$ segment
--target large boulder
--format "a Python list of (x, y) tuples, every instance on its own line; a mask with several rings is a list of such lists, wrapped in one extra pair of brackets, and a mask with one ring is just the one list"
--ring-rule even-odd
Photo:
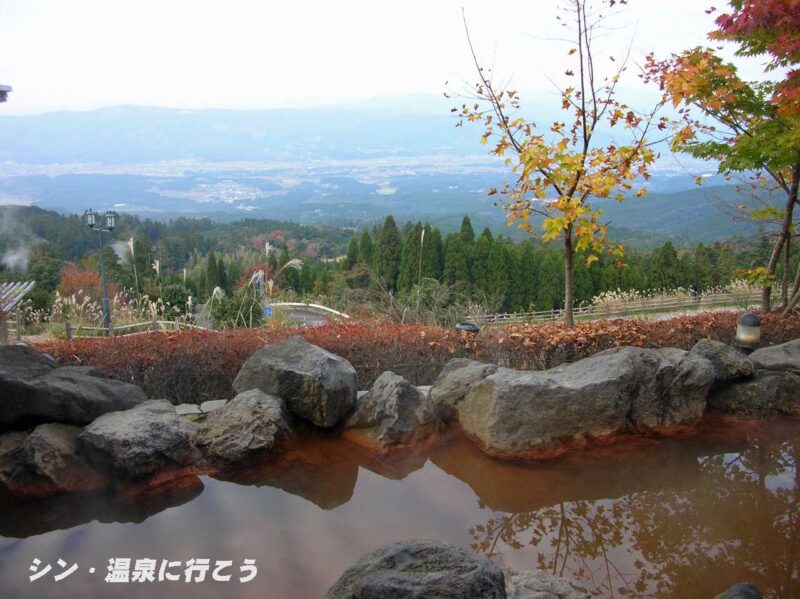
[(704, 358), (712, 364), (714, 371), (716, 387), (723, 386), (729, 382), (746, 378), (755, 374), (756, 367), (752, 360), (738, 349), (722, 342), (709, 339), (702, 339), (690, 350), (691, 354)]
[(357, 386), (356, 371), (348, 361), (309, 343), (303, 337), (295, 336), (285, 341), (265, 347), (252, 355), (241, 368), (234, 382), (234, 389), (238, 393), (253, 389), (260, 389), (269, 395), (275, 395), (284, 399), (291, 413), (320, 427), (329, 428), (338, 424), (351, 412), (356, 402)]
[(235, 462), (254, 455), (274, 450), (290, 438), (292, 431), (292, 427), (282, 399), (265, 393), (258, 388), (241, 393), (222, 407), (209, 413), (202, 428), (200, 442), (207, 456), (214, 460), (226, 462)]
[(565, 443), (620, 433), (656, 431), (697, 423), (705, 410), (707, 393), (714, 379), (713, 370), (707, 361), (679, 350), (664, 351), (626, 347), (609, 350), (577, 362), (541, 372), (523, 372), (502, 368), (473, 386), (458, 408), (459, 422), (466, 433), (475, 439), (487, 453), (500, 457), (521, 458), (560, 447)]
[(763, 597), (759, 590), (751, 583), (740, 583), (734, 585), (721, 594), (717, 595), (714, 599), (763, 599)]
[[(645, 372), (639, 391), (633, 398), (629, 419), (634, 429), (639, 432), (664, 429), (698, 421), (706, 409), (708, 392), (715, 381), (715, 374), (712, 364), (706, 359), (677, 348), (664, 348), (656, 350), (646, 350), (647, 354), (639, 353)], [(656, 363), (653, 367), (651, 360)]]
[(754, 378), (736, 383), (714, 392), (709, 397), (708, 404), (710, 409), (729, 415), (752, 417), (761, 417), (780, 414), (795, 416), (800, 416), (800, 376), (791, 372), (759, 370)]
[(766, 370), (791, 372), (796, 374), (800, 374), (800, 338), (783, 344), (762, 348), (755, 351), (749, 356), (758, 368)]
[(138, 386), (104, 377), (98, 369), (86, 367), (59, 367), (48, 357), (26, 346), (8, 346), (0, 349), (0, 427), (21, 427), (42, 422), (56, 422), (80, 425), (87, 424), (102, 414), (131, 408), (147, 399), (143, 390)]
[(149, 477), (163, 470), (177, 469), (194, 464), (202, 457), (196, 446), (199, 426), (176, 414), (173, 405), (164, 400), (149, 400), (129, 410), (110, 413), (101, 416), (88, 425), (78, 437), (79, 453), (91, 464), (119, 477), (135, 479)]
[(0, 436), (0, 486), (4, 487), (11, 495), (21, 499), (34, 499), (67, 492), (96, 490), (104, 485), (104, 479), (84, 462), (77, 454), (77, 438), (82, 429), (78, 427), (54, 423), (38, 425), (31, 433), (13, 432)]
[(485, 599), (506, 598), (506, 592), (503, 571), (484, 557), (442, 542), (427, 540), (412, 540), (387, 545), (362, 558), (342, 575), (326, 594), (326, 599), (394, 599), (463, 598), (472, 597)]
[(508, 599), (589, 599), (590, 595), (585, 588), (573, 581), (555, 576), (545, 571), (526, 571), (518, 572), (511, 570), (505, 570), (506, 591)]
[(465, 358), (453, 358), (447, 362), (435, 381), (430, 391), (430, 397), (434, 408), (443, 420), (449, 421), (457, 418), (457, 407), (472, 387), (474, 385), (493, 373), (498, 369), (497, 365), (483, 363)]
[(52, 357), (37, 351), (27, 345), (2, 345), (0, 349), (0, 391), (6, 392), (8, 384), (18, 381), (23, 381), (36, 378), (58, 367), (58, 365)]
[(393, 447), (415, 444), (430, 437), (438, 430), (440, 421), (432, 406), (429, 397), (401, 376), (391, 372), (384, 372), (375, 382), (369, 392), (359, 398), (356, 411), (346, 422), (346, 437), (361, 444), (378, 448), (383, 450)]

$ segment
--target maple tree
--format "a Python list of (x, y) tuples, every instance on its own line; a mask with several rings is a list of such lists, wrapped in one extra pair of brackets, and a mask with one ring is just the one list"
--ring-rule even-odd
[[(592, 198), (613, 198), (621, 202), (630, 191), (640, 198), (647, 192), (641, 185), (649, 176), (648, 169), (656, 156), (645, 139), (659, 106), (647, 113), (639, 112), (616, 99), (617, 84), (627, 68), (627, 56), (619, 61), (609, 57), (617, 67), (605, 76), (600, 72), (593, 42), (595, 28), (610, 16), (606, 11), (617, 4), (616, 0), (597, 2), (570, 0), (562, 7), (565, 17), (558, 16), (561, 25), (571, 31), (568, 54), (575, 65), (564, 73), (570, 85), (559, 89), (562, 109), (566, 114), (564, 122), (557, 121), (545, 129), (520, 115), (521, 101), (517, 91), (494, 83), (491, 71), (481, 67), (467, 30), (470, 48), (479, 79), (468, 97), (470, 101), (457, 110), (461, 122), (479, 123), (484, 127), (481, 143), (493, 142), (491, 154), (504, 157), (516, 180), (499, 190), (491, 189), (489, 195), (500, 194), (503, 199), (498, 203), (505, 210), (508, 224), (534, 234), (540, 233), (543, 240), (562, 243), (565, 260), (565, 324), (573, 326), (575, 254), (584, 254), (587, 266), (596, 261), (600, 252), (607, 251), (621, 261), (625, 248), (608, 241), (608, 224), (602, 221), (603, 211), (592, 207)], [(625, 143), (600, 143), (596, 132), (603, 129), (613, 132), (624, 131)]]
[[(60, 273), (60, 280), (58, 286), (58, 290), (63, 296), (82, 295), (87, 296), (93, 300), (98, 301), (102, 300), (102, 293), (99, 273), (93, 270), (91, 271), (84, 270), (74, 263), (67, 263), (62, 269)], [(109, 287), (109, 294), (112, 296), (118, 292), (118, 286), (113, 283)]]
[(711, 33), (711, 39), (734, 41), (740, 44), (738, 54), (746, 56), (768, 56), (770, 60), (766, 68), (771, 71), (782, 68), (788, 69), (784, 80), (778, 83), (774, 91), (774, 102), (780, 110), (797, 113), (800, 109), (800, 5), (797, 0), (732, 0), (729, 4), (734, 11), (720, 15), (716, 20), (719, 29)]
[(765, 0), (753, 1), (731, 0), (730, 11), (716, 18), (717, 29), (709, 34), (710, 39), (735, 42), (739, 56), (765, 56), (769, 58), (765, 71), (784, 70), (786, 76), (758, 82), (746, 81), (739, 76), (737, 65), (722, 58), (716, 49), (700, 46), (658, 61), (653, 55), (647, 57), (644, 79), (658, 83), (665, 97), (677, 110), (678, 116), (673, 122), (672, 148), (699, 158), (718, 161), (718, 171), (723, 175), (749, 174), (752, 188), (785, 194), (783, 208), (768, 205), (750, 214), (755, 219), (770, 219), (778, 223), (778, 232), (767, 264), (749, 271), (750, 278), (762, 286), (762, 309), (771, 310), (771, 292), (780, 258), (784, 255), (784, 277), (782, 293), (785, 313), (789, 313), (800, 300), (800, 269), (789, 294), (787, 273), (795, 207), (800, 185), (800, 78), (798, 70), (790, 68), (800, 62), (800, 3), (795, 0)]

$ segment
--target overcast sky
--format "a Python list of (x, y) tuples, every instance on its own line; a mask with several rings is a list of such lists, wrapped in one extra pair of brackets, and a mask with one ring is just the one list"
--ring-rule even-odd
[[(276, 2), (267, 0), (0, 0), (0, 83), (14, 86), (12, 97), (0, 109), (3, 114), (33, 113), (59, 109), (84, 109), (117, 104), (135, 104), (180, 107), (260, 108), (341, 103), (390, 95), (441, 94), (448, 79), (452, 83), (474, 78), (461, 19), (461, 6), (465, 8), (474, 42), (482, 59), (496, 63), (497, 71), (523, 90), (551, 89), (548, 77), (562, 81), (567, 62), (565, 46), (547, 39), (563, 35), (555, 18), (559, 0), (404, 0), (400, 2), (343, 0)], [(634, 61), (653, 49), (661, 55), (705, 42), (712, 23), (703, 0), (630, 0), (628, 7), (613, 21), (617, 28), (602, 43), (617, 54), (633, 39)]]

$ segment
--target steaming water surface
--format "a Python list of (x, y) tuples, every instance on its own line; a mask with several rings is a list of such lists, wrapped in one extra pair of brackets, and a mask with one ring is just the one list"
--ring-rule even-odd
[[(800, 595), (800, 421), (772, 421), (755, 424), (709, 424), (700, 435), (590, 449), (544, 463), (508, 463), (489, 459), (457, 436), (425, 452), (382, 461), (343, 442), (311, 437), (277, 461), (226, 475), (226, 479), (186, 479), (166, 492), (130, 500), (117, 496), (71, 496), (22, 505), (0, 505), (0, 597), (320, 597), (336, 578), (362, 555), (390, 541), (412, 538), (437, 538), (485, 554), (501, 566), (517, 569), (542, 569), (578, 579), (598, 596), (712, 597), (735, 582), (752, 581), (764, 592), (780, 598)], [(110, 557), (151, 558), (185, 562), (190, 559), (232, 560), (237, 568), (244, 558), (256, 559), (258, 574), (251, 583), (178, 582), (109, 584), (103, 580)], [(30, 583), (28, 568), (35, 557), (55, 567), (59, 557), (80, 569), (57, 584), (50, 576)]]

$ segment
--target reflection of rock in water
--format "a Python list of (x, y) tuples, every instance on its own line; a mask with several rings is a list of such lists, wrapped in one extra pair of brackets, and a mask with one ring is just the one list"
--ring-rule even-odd
[(355, 446), (350, 449), (360, 466), (385, 478), (393, 480), (402, 480), (412, 473), (424, 467), (428, 460), (429, 447), (420, 450), (411, 449), (394, 451), (388, 454), (377, 454), (367, 449)]
[(68, 529), (95, 520), (105, 523), (139, 523), (164, 510), (187, 503), (201, 494), (204, 488), (202, 481), (196, 477), (191, 476), (179, 478), (153, 489), (130, 488), (124, 493), (110, 491), (90, 494), (75, 493), (51, 497), (40, 501), (19, 503), (6, 499), (0, 500), (0, 536), (7, 537), (24, 538), (56, 530)]
[[(728, 428), (714, 428), (701, 437), (666, 441), (628, 453), (609, 448), (539, 466), (512, 464), (499, 468), (461, 469), (455, 476), (472, 475), (467, 481), (491, 507), (511, 513), (495, 513), (468, 529), (473, 549), (497, 560), (523, 550), (541, 569), (581, 580), (595, 595), (608, 596), (625, 587), (627, 594), (675, 598), (711, 597), (737, 580), (751, 580), (769, 596), (800, 597), (800, 552), (796, 551), (800, 529), (800, 436), (797, 422), (774, 421), (760, 424), (740, 423)], [(444, 457), (432, 455), (432, 461), (443, 468), (458, 468), (462, 463), (479, 464), (456, 447), (443, 449)]]
[(290, 447), (284, 454), (257, 464), (251, 464), (247, 468), (231, 469), (214, 474), (214, 478), (248, 486), (271, 486), (301, 497), (328, 511), (348, 502), (352, 497), (360, 466), (388, 479), (400, 480), (424, 466), (428, 459), (426, 451), (399, 451), (386, 455), (380, 455), (369, 450), (326, 435), (307, 432)]
[(296, 443), (277, 459), (260, 464), (253, 464), (246, 468), (224, 471), (213, 476), (218, 479), (251, 486), (266, 486), (279, 488), (287, 492), (301, 497), (327, 510), (332, 509), (348, 502), (352, 496), (358, 474), (358, 465), (349, 453), (342, 450), (343, 443), (323, 437), (309, 437)]
[(772, 443), (796, 435), (796, 426), (782, 422), (736, 423), (733, 427), (721, 422), (709, 421), (700, 435), (684, 438), (640, 438), (638, 443), (630, 442), (623, 445), (597, 446), (559, 458), (537, 462), (503, 461), (490, 458), (461, 436), (430, 451), (430, 459), (437, 467), (468, 484), (477, 495), (481, 504), (495, 511), (508, 512), (526, 512), (564, 502), (616, 498), (642, 491), (691, 486), (704, 475), (698, 463), (698, 456), (739, 452), (749, 447), (753, 438), (766, 434)]
[(676, 483), (673, 474), (679, 472), (690, 483), (699, 473), (694, 451), (680, 451), (678, 444), (639, 447), (634, 451), (622, 452), (614, 448), (596, 448), (589, 452), (537, 464), (499, 461), (488, 457), (468, 441), (457, 439), (431, 453), (431, 461), (439, 468), (468, 484), (477, 495), (481, 504), (495, 511), (510, 512), (531, 511), (563, 502), (618, 497), (631, 493)]

